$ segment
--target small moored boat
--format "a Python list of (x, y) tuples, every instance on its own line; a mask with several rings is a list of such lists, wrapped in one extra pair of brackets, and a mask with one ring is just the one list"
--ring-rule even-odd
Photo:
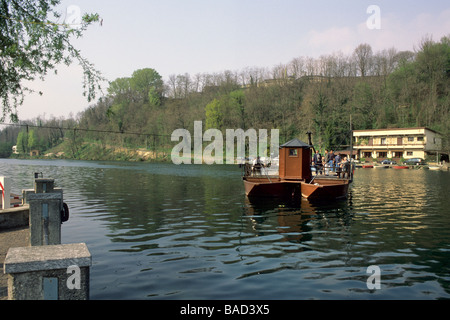
[(393, 166), (394, 169), (409, 169), (409, 166), (408, 166), (396, 165), (398, 166)]

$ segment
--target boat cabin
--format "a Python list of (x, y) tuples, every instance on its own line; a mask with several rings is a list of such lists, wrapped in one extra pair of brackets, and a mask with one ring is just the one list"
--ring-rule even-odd
[(311, 169), (311, 146), (308, 144), (297, 139), (294, 139), (280, 146), (279, 157), (279, 178), (287, 180), (309, 180), (312, 178)]

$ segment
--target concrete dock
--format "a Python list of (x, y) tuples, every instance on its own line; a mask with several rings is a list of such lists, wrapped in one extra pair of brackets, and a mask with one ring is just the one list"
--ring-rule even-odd
[(0, 300), (8, 300), (8, 291), (7, 274), (4, 274), (3, 265), (6, 255), (9, 249), (13, 247), (25, 247), (29, 245), (29, 235), (30, 237), (29, 227), (19, 227), (11, 229), (0, 231), (0, 266), (1, 264), (0, 273)]

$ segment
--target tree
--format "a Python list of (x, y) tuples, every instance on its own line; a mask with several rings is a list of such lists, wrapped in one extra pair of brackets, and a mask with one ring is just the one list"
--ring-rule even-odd
[(108, 89), (108, 94), (112, 97), (117, 101), (130, 100), (132, 95), (131, 94), (131, 89), (130, 78), (124, 77), (120, 78), (118, 78), (111, 82), (110, 83)]
[(420, 45), (420, 50), (417, 54), (416, 59), (416, 69), (418, 79), (424, 85), (422, 86), (424, 104), (426, 108), (426, 125), (429, 126), (433, 121), (433, 117), (439, 118), (443, 116), (441, 110), (439, 110), (442, 105), (439, 101), (439, 96), (448, 96), (449, 91), (448, 89), (450, 81), (450, 51), (449, 38), (444, 36), (439, 44), (435, 42), (430, 38), (424, 38)]
[(9, 1), (1, 0), (0, 5), (0, 96), (2, 102), (2, 110), (1, 121), (5, 120), (6, 116), (10, 116), (11, 121), (18, 122), (17, 107), (23, 103), (26, 92), (33, 92), (23, 82), (28, 81), (34, 81), (37, 77), (43, 79), (50, 70), (56, 70), (57, 65), (61, 63), (69, 65), (76, 59), (83, 70), (84, 76), (83, 93), (89, 101), (94, 100), (99, 84), (103, 79), (100, 74), (88, 60), (81, 56), (80, 52), (70, 42), (71, 37), (81, 37), (89, 24), (100, 19), (98, 14), (86, 14), (82, 17), (79, 27), (73, 28), (69, 25), (61, 23), (54, 23), (62, 16), (55, 9), (60, 0), (19, 0)]
[(230, 93), (230, 103), (236, 114), (238, 115), (239, 119), (239, 124), (241, 128), (246, 129), (245, 108), (245, 95), (243, 91), (241, 90), (237, 90)]
[(315, 126), (315, 130), (319, 137), (322, 138), (322, 142), (325, 148), (329, 148), (332, 144), (332, 138), (333, 129), (330, 123), (329, 110), (330, 110), (328, 98), (326, 94), (320, 89), (315, 96), (313, 101), (310, 102), (314, 111), (314, 115), (313, 119)]
[(206, 129), (212, 129), (210, 128), (218, 129), (222, 129), (223, 121), (223, 116), (221, 103), (218, 99), (214, 99), (213, 101), (206, 105), (205, 109), (206, 121)]
[(29, 134), (28, 135), (28, 150), (32, 150), (34, 149), (38, 146), (38, 142), (36, 134), (34, 130), (30, 130)]
[(163, 83), (161, 75), (153, 69), (149, 68), (145, 68), (134, 71), (130, 80), (131, 89), (134, 91), (139, 100), (145, 103), (151, 102), (159, 104), (160, 99), (162, 98), (163, 92)]
[(354, 90), (353, 105), (355, 112), (352, 113), (354, 118), (355, 124), (358, 124), (358, 129), (373, 129), (373, 123), (375, 122), (375, 118), (376, 112), (375, 107), (373, 90), (369, 84), (362, 82), (356, 84)]
[(370, 45), (368, 44), (361, 44), (354, 50), (354, 54), (358, 68), (359, 68), (360, 74), (363, 78), (364, 77), (369, 74), (370, 69), (372, 64), (372, 49)]
[(17, 151), (20, 153), (26, 153), (28, 150), (28, 135), (26, 132), (22, 131), (20, 132), (19, 133), (17, 139)]

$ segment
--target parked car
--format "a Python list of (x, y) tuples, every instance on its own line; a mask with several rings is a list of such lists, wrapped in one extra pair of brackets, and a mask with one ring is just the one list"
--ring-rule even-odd
[(387, 159), (386, 159), (382, 161), (381, 160), (381, 164), (388, 164), (386, 165), (392, 164), (396, 164), (396, 161)]
[(408, 159), (404, 161), (404, 164), (409, 165), (422, 165), (426, 164), (424, 159), (420, 158), (410, 158), (412, 159)]

